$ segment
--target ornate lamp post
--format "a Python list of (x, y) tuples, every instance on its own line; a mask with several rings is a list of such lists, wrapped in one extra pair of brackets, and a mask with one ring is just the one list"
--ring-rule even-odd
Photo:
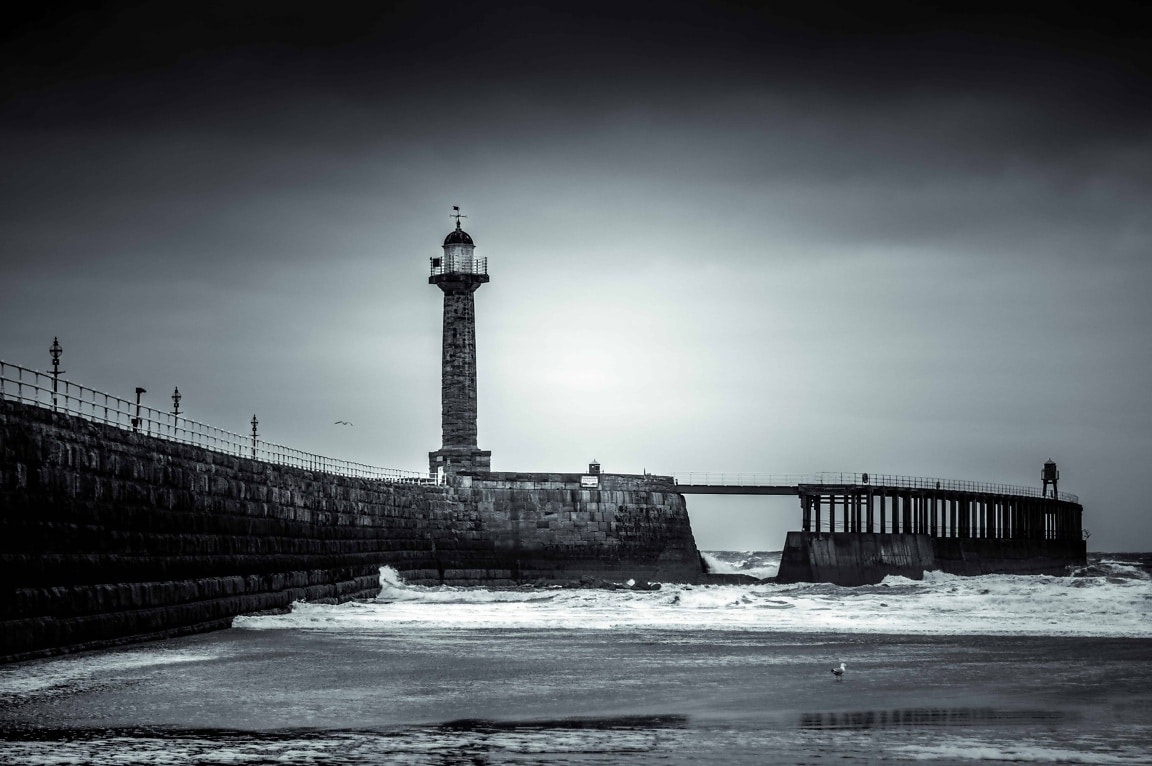
[(252, 458), (255, 459), (257, 450), (258, 422), (259, 423), (255, 414), (254, 414), (251, 421), (252, 431)]
[(178, 433), (178, 421), (180, 412), (179, 408), (181, 397), (178, 387), (175, 387), (171, 397), (173, 404), (173, 436), (175, 437)]
[(53, 409), (55, 410), (57, 406), (58, 377), (65, 371), (59, 370), (59, 362), (62, 352), (62, 348), (58, 341), (58, 337), (54, 337), (53, 343), (49, 350), (52, 359), (53, 371), (51, 374), (53, 375)]

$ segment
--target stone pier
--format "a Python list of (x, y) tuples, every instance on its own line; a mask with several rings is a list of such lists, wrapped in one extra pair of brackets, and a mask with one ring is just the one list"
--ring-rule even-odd
[(295, 600), (336, 602), (376, 596), (380, 566), (394, 567), (409, 584), (512, 585), (593, 577), (613, 581), (698, 581), (702, 573), (684, 502), (668, 478), (604, 474), (597, 488), (582, 487), (582, 474), (474, 474), (454, 476), (443, 485), (352, 478), (271, 464), (165, 440), (28, 405), (0, 400), (0, 661), (226, 627), (235, 615), (289, 606)]

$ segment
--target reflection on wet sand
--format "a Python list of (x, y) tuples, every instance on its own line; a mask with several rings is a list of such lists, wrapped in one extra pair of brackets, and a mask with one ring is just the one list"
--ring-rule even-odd
[(11, 761), (50, 764), (88, 763), (97, 766), (131, 763), (182, 762), (252, 762), (356, 764), (378, 763), (398, 759), (414, 763), (519, 763), (522, 756), (573, 757), (651, 753), (660, 747), (655, 732), (688, 729), (687, 715), (632, 715), (607, 717), (575, 717), (544, 720), (510, 720), (464, 719), (440, 724), (372, 730), (342, 730), (297, 728), (267, 731), (252, 731), (213, 728), (193, 729), (176, 727), (66, 728), (19, 727), (0, 732), (0, 748)]
[(955, 708), (909, 708), (905, 709), (806, 713), (801, 715), (799, 726), (803, 729), (873, 729), (926, 726), (970, 726), (974, 725), (1049, 722), (1060, 721), (1068, 716), (1063, 711), (1041, 710), (1026, 710), (959, 707)]
[(663, 728), (684, 728), (688, 726), (688, 717), (684, 715), (628, 715), (624, 716), (594, 717), (569, 717), (557, 719), (539, 720), (535, 719), (521, 720), (465, 719), (447, 722), (438, 727), (446, 730), (483, 732), (510, 731), (537, 731), (553, 729), (630, 730), (637, 730)]

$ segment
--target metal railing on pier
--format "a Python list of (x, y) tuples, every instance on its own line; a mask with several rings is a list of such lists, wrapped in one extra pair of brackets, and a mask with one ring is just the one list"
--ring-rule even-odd
[(399, 469), (384, 468), (322, 456), (198, 422), (172, 412), (162, 411), (83, 386), (47, 373), (0, 361), (0, 398), (32, 405), (153, 437), (195, 446), (217, 452), (275, 464), (331, 474), (401, 483), (418, 483), (431, 482), (427, 474)]
[[(732, 487), (747, 486), (852, 485), (980, 493), (1011, 496), (1044, 497), (1041, 488), (963, 480), (870, 473), (850, 473), (824, 472), (812, 474), (779, 474), (689, 472), (672, 474), (677, 484)], [(1078, 496), (1060, 491), (1058, 500), (1079, 503)]]

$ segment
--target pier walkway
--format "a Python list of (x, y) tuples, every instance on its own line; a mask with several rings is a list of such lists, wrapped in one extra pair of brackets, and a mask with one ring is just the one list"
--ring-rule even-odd
[(799, 475), (741, 474), (690, 472), (673, 476), (680, 494), (796, 495), (801, 503), (803, 532), (827, 532), (924, 534), (939, 538), (1050, 540), (1082, 540), (1082, 508), (1076, 494), (1045, 492), (1041, 488), (960, 480), (867, 473), (823, 473)]

